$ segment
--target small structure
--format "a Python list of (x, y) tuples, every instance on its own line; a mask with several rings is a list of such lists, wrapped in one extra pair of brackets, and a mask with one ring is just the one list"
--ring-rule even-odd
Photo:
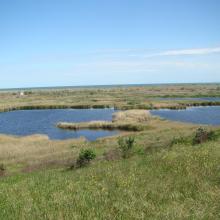
[(18, 98), (22, 97), (26, 94), (22, 91), (18, 91), (16, 95), (17, 99)]

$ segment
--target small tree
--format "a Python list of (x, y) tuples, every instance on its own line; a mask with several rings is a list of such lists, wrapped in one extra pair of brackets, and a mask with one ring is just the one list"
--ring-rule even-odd
[(95, 159), (96, 155), (92, 149), (82, 149), (79, 154), (76, 164), (77, 167), (81, 167), (85, 166), (89, 164), (91, 160)]
[(135, 138), (133, 137), (128, 137), (124, 138), (120, 138), (118, 139), (119, 149), (121, 151), (122, 155), (123, 158), (127, 158), (129, 157), (134, 144)]

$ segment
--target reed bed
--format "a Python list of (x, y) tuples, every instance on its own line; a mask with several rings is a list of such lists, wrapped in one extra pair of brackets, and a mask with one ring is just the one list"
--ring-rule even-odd
[(115, 130), (134, 131), (141, 131), (147, 128), (148, 127), (141, 124), (121, 123), (116, 123), (104, 121), (90, 121), (92, 122), (78, 123), (71, 123), (61, 122), (57, 124), (57, 127), (63, 129), (77, 130), (84, 129), (92, 129), (96, 130), (100, 129), (107, 130)]
[(72, 88), (66, 89), (30, 90), (24, 91), (24, 96), (19, 96), (17, 91), (0, 91), (0, 112), (6, 111), (17, 110), (43, 109), (72, 108), (113, 108), (121, 110), (138, 109), (155, 109), (159, 108), (182, 109), (188, 106), (195, 106), (200, 105), (204, 106), (215, 105), (220, 105), (220, 102), (198, 101), (186, 100), (182, 101), (176, 100), (170, 100), (156, 99), (159, 98), (195, 97), (220, 97), (220, 88), (219, 84), (180, 84), (178, 85), (142, 86), (130, 87), (95, 88), (84, 88), (76, 89)]
[(135, 131), (141, 131), (149, 127), (148, 126), (146, 122), (150, 120), (151, 116), (149, 111), (145, 110), (126, 110), (128, 111), (117, 112), (113, 114), (112, 121), (94, 121), (77, 123), (73, 123), (61, 122), (57, 124), (57, 127), (63, 129), (70, 129), (74, 130), (85, 129), (97, 129), (114, 130)]

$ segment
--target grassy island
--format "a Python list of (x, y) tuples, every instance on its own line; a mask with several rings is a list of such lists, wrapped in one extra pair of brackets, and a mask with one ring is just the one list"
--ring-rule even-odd
[(141, 131), (147, 128), (148, 127), (148, 123), (147, 123), (150, 119), (151, 117), (149, 111), (145, 110), (126, 110), (128, 111), (118, 112), (114, 113), (112, 121), (94, 121), (78, 123), (73, 123), (61, 122), (57, 124), (57, 128), (58, 127), (62, 129), (71, 129), (75, 130), (84, 129), (99, 129), (114, 130), (135, 131)]

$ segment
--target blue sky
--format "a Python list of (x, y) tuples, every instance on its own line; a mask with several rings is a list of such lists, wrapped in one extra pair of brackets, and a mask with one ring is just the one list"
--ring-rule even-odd
[(112, 0), (108, 1), (100, 0), (10, 0), (0, 0), (0, 88), (23, 87), (54, 86), (110, 84), (163, 83), (196, 82), (220, 82), (220, 0)]

